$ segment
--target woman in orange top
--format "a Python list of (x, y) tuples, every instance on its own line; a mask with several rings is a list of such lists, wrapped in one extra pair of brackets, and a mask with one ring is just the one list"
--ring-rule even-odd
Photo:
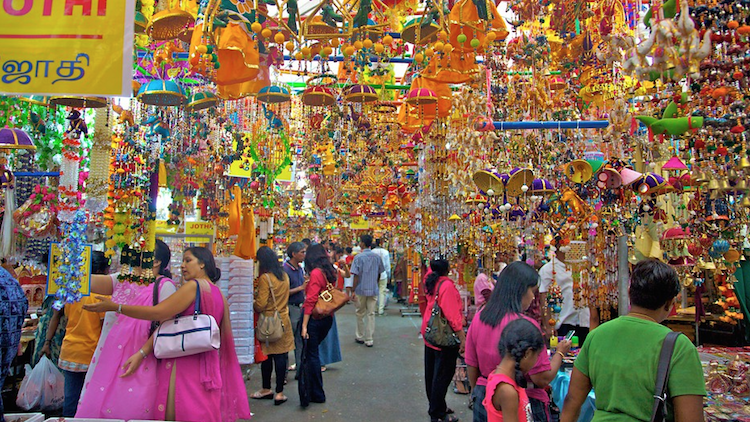
[[(66, 315), (68, 319), (66, 331), (62, 344), (57, 365), (62, 370), (65, 382), (64, 391), (63, 417), (71, 417), (75, 416), (79, 400), (88, 368), (99, 340), (102, 329), (104, 313), (84, 312), (83, 305), (100, 302), (92, 296), (84, 296), (78, 303), (66, 304), (62, 310), (56, 310), (51, 318), (47, 332), (47, 340), (39, 353), (50, 356), (49, 344), (51, 336), (55, 333), (62, 314)], [(95, 251), (92, 254), (92, 274), (107, 274), (109, 265), (103, 252)]]

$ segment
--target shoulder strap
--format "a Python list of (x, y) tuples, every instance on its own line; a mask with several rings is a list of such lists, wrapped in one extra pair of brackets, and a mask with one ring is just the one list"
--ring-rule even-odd
[(199, 282), (197, 279), (193, 281), (195, 281), (197, 286), (196, 287), (195, 312), (194, 310), (195, 315), (201, 314), (201, 287)]
[(153, 306), (156, 306), (159, 302), (159, 288), (160, 282), (163, 277), (164, 276), (160, 276), (158, 277), (157, 277), (154, 283), (153, 292)]
[(266, 279), (269, 286), (269, 290), (270, 290), (273, 301), (273, 305), (274, 311), (276, 308), (276, 301), (273, 286), (271, 285), (271, 281), (269, 277), (268, 278), (268, 273), (265, 273)]
[(667, 397), (666, 393), (670, 369), (670, 363), (677, 338), (682, 334), (675, 331), (668, 333), (663, 343), (658, 363), (656, 381), (654, 396), (654, 403), (652, 411), (651, 422), (661, 422), (664, 418), (663, 410)]

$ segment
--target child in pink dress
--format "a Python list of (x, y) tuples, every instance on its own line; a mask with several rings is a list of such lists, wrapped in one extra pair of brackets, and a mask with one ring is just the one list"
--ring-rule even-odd
[(533, 422), (529, 400), (525, 390), (526, 383), (525, 378), (526, 373), (534, 366), (540, 353), (545, 350), (543, 337), (537, 326), (525, 319), (518, 319), (509, 323), (502, 332), (498, 348), (503, 359), (495, 371), (488, 378), (485, 397), (483, 403), (487, 413), (488, 422)]

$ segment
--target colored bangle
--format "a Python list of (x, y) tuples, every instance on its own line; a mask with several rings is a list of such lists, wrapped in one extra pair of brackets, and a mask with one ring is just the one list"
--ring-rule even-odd
[(147, 354), (141, 349), (139, 349), (140, 354), (144, 357), (142, 358), (146, 358), (147, 356)]
[(119, 303), (118, 308), (116, 312), (118, 314), (122, 314), (122, 304), (120, 304)]
[(556, 354), (559, 354), (564, 361), (565, 356), (562, 352), (558, 351), (556, 351)]

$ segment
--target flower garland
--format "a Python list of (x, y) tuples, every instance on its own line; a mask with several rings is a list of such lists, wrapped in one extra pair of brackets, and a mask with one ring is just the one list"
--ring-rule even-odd
[(56, 259), (61, 260), (59, 267), (59, 276), (53, 281), (59, 287), (55, 295), (56, 299), (53, 304), (53, 308), (59, 310), (66, 304), (78, 302), (82, 298), (81, 287), (81, 279), (84, 274), (83, 268), (86, 238), (87, 220), (86, 214), (81, 208), (74, 213), (72, 221), (68, 222), (63, 222), (62, 227), (63, 240), (60, 244), (60, 255)]

